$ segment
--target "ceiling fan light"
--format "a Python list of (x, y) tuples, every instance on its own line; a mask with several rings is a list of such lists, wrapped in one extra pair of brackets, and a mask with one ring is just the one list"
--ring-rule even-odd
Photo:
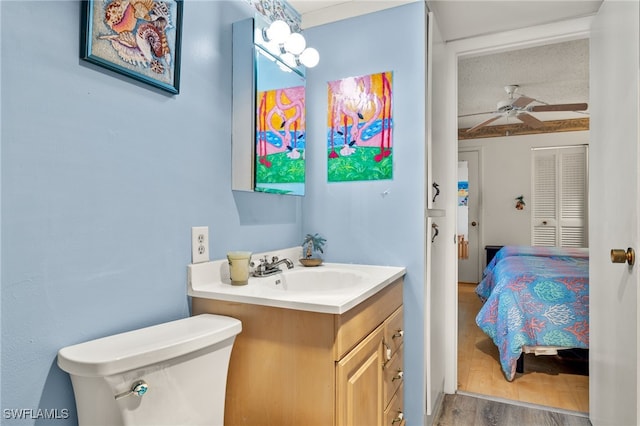
[(497, 111), (503, 113), (501, 112), (506, 112), (510, 110), (512, 107), (512, 102), (510, 101), (502, 100), (497, 103)]

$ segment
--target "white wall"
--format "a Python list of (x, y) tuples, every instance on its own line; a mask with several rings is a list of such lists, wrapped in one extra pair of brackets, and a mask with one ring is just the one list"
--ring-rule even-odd
[[(480, 178), (481, 182), (481, 248), (487, 245), (531, 245), (531, 197), (532, 173), (531, 149), (537, 147), (580, 145), (589, 144), (589, 131), (501, 137), (459, 141), (459, 150), (481, 150)], [(516, 197), (523, 195), (526, 205), (523, 210), (515, 209)]]

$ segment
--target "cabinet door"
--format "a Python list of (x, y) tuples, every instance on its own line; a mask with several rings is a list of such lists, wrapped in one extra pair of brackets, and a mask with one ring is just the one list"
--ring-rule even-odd
[(383, 327), (378, 327), (340, 361), (337, 364), (336, 384), (337, 392), (337, 413), (336, 425), (341, 426), (381, 426), (383, 422), (384, 407), (383, 402), (383, 366), (384, 362), (382, 341), (383, 337)]

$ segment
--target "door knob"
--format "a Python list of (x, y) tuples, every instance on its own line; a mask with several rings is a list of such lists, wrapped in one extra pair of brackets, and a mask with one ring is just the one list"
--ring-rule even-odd
[(476, 221), (472, 221), (471, 224), (471, 225), (475, 227), (477, 224), (477, 222)]
[(625, 251), (624, 249), (612, 249), (610, 254), (612, 263), (628, 263), (631, 267), (635, 262), (635, 252), (633, 248), (629, 248)]

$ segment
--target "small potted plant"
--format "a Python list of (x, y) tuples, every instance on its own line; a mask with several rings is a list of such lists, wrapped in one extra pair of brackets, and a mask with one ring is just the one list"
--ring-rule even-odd
[(307, 234), (302, 244), (303, 250), (303, 258), (299, 259), (300, 263), (305, 266), (317, 266), (321, 264), (323, 260), (319, 255), (314, 257), (315, 252), (323, 253), (323, 247), (326, 241), (326, 239), (321, 236), (317, 233), (314, 234)]

